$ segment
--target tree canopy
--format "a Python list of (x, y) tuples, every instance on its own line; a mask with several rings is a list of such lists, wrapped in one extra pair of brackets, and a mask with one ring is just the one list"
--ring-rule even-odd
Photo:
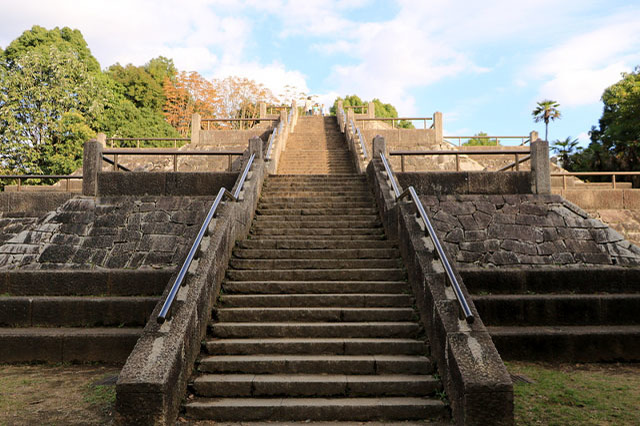
[[(375, 98), (370, 102), (374, 102), (375, 114), (376, 117), (394, 118), (398, 118), (398, 113), (395, 107), (388, 103), (384, 103), (377, 98)], [(369, 101), (363, 101), (358, 95), (347, 95), (343, 98), (339, 97), (335, 99), (333, 105), (330, 109), (330, 113), (334, 116), (337, 112), (337, 106), (339, 101), (342, 101), (344, 107), (351, 106), (357, 106), (368, 105)], [(414, 127), (412, 123), (406, 120), (402, 120), (396, 123), (396, 127), (412, 129)]]
[(487, 136), (489, 135), (485, 132), (480, 132), (475, 134), (473, 138), (469, 139), (468, 141), (463, 144), (463, 146), (496, 146), (498, 141), (494, 140), (490, 140)]
[(561, 105), (557, 102), (552, 100), (544, 100), (539, 102), (538, 102), (532, 113), (535, 122), (541, 122), (541, 121), (545, 123), (545, 140), (549, 141), (548, 140), (548, 129), (549, 121), (554, 121), (560, 118), (561, 114), (558, 108)]

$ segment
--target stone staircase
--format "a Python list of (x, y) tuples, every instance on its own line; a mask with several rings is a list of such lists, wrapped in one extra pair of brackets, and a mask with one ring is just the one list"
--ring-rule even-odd
[[(406, 421), (449, 420), (449, 410), (442, 398), (442, 387), (417, 317), (401, 260), (394, 242), (387, 240), (377, 214), (377, 208), (364, 176), (352, 174), (305, 175), (275, 175), (266, 180), (250, 234), (237, 244), (211, 322), (183, 409), (188, 420), (301, 422), (308, 421)], [(304, 140), (299, 135), (289, 146), (281, 169), (293, 173), (353, 170), (334, 159), (346, 155), (344, 140), (339, 153), (305, 157), (293, 166), (295, 147)], [(301, 118), (297, 130), (326, 125), (332, 129), (331, 119)], [(337, 146), (337, 136), (331, 135), (331, 145)], [(307, 138), (310, 132), (299, 132)]]
[(640, 361), (640, 318), (637, 313), (637, 308), (640, 304), (640, 290), (637, 271), (609, 268), (577, 271), (568, 269), (561, 271), (518, 271), (505, 269), (496, 274), (485, 272), (486, 278), (469, 280), (474, 303), (502, 357), (506, 359), (537, 360), (560, 362), (589, 362)]
[(0, 283), (0, 362), (101, 362), (119, 364), (124, 362), (133, 348), (171, 274), (151, 271), (135, 272), (120, 272), (99, 274), (68, 271), (32, 271), (15, 274), (5, 274)]
[(294, 133), (289, 136), (285, 149), (282, 153), (280, 159), (278, 174), (290, 174), (294, 175), (305, 174), (348, 174), (355, 173), (355, 168), (349, 152), (345, 148), (344, 137), (341, 133), (335, 117), (309, 116), (300, 116), (298, 120)]

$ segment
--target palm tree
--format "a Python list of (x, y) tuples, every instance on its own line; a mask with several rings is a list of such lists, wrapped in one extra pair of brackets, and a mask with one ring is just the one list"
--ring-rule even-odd
[(550, 100), (544, 100), (537, 103), (536, 107), (532, 113), (535, 122), (544, 121), (545, 125), (545, 140), (548, 141), (548, 125), (550, 120), (553, 121), (561, 117), (561, 113), (557, 108), (560, 106), (558, 102)]
[(577, 139), (571, 139), (571, 137), (567, 137), (564, 141), (557, 140), (552, 144), (551, 148), (555, 153), (559, 154), (562, 167), (567, 170), (570, 170), (571, 166), (571, 156), (575, 151), (579, 143)]

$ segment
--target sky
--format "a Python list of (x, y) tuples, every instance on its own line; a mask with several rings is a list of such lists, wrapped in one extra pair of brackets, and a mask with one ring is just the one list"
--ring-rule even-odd
[(315, 96), (318, 101), (330, 106), (336, 97), (355, 94), (366, 100), (377, 98), (396, 107), (400, 116), (429, 117), (436, 111), (442, 111), (445, 135), (471, 135), (482, 131), (492, 135), (525, 135), (534, 129), (544, 135), (544, 123), (534, 123), (530, 114), (537, 102), (547, 98), (559, 102), (562, 118), (549, 125), (549, 140), (576, 138), (586, 145), (590, 128), (597, 124), (603, 108), (600, 98), (604, 89), (640, 64), (640, 0), (485, 0), (481, 1), (407, 0), (388, 1), (372, 0), (172, 0), (0, 0), (0, 47), (4, 47), (34, 25), (80, 29), (103, 70), (114, 63), (141, 65), (159, 55), (172, 58), (179, 70), (196, 71), (208, 78), (222, 78), (233, 75), (250, 78), (267, 86), (278, 96), (286, 85)]

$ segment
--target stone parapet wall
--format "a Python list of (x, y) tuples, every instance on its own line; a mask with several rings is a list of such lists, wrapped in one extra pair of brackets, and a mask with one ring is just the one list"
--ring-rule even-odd
[(444, 243), (460, 266), (504, 267), (509, 266), (530, 267), (560, 265), (584, 266), (589, 265), (640, 265), (640, 248), (627, 241), (617, 232), (598, 220), (592, 219), (583, 210), (557, 195), (451, 195), (437, 196), (421, 195), (421, 199)]
[(222, 172), (159, 172), (155, 173), (139, 172), (103, 172), (98, 174), (98, 195), (102, 196), (147, 195), (186, 196), (215, 196), (220, 187), (232, 188), (238, 176), (237, 172), (228, 173)]
[(18, 232), (0, 246), (0, 269), (74, 269), (125, 268), (134, 269), (175, 267), (181, 261), (211, 202), (212, 197), (175, 197), (153, 196), (131, 197), (75, 197)]
[(418, 193), (428, 195), (463, 194), (495, 194), (499, 193), (526, 194), (532, 193), (532, 177), (530, 172), (506, 172), (502, 173), (488, 172), (463, 172), (418, 173), (408, 172), (395, 174), (399, 185), (404, 188), (413, 185)]
[(602, 188), (588, 188), (580, 189), (574, 188), (570, 189), (554, 188), (551, 190), (557, 194), (578, 205), (585, 210), (610, 209), (640, 209), (640, 189), (624, 189)]
[(40, 215), (56, 209), (60, 205), (78, 194), (63, 192), (0, 192), (0, 214), (5, 216), (18, 214), (23, 215), (39, 216)]

